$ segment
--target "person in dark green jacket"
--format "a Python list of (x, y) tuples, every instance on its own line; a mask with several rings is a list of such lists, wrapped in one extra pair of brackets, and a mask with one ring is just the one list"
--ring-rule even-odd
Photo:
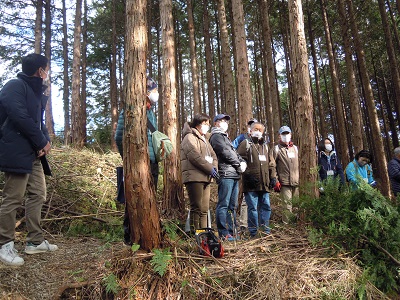
[[(147, 118), (153, 126), (156, 131), (157, 129), (157, 123), (156, 116), (154, 112), (153, 107), (158, 101), (159, 96), (157, 83), (151, 78), (147, 76)], [(153, 182), (156, 190), (158, 182), (159, 168), (152, 142), (151, 133), (150, 129), (147, 127), (148, 142), (148, 146), (150, 162), (150, 167), (153, 178)], [(123, 159), (123, 145), (124, 123), (124, 108), (120, 113), (117, 125), (115, 136), (115, 140), (119, 153)], [(125, 213), (123, 225), (124, 227), (124, 243), (128, 245), (132, 245), (130, 234), (131, 232), (130, 227), (129, 218), (126, 206), (125, 207)], [(123, 198), (125, 201), (124, 197), (119, 194), (119, 198)], [(122, 186), (122, 193), (123, 191), (123, 184)]]

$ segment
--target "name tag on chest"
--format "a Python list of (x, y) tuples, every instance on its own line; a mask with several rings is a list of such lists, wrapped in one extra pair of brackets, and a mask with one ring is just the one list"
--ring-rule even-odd
[(259, 155), (259, 161), (266, 161), (266, 156), (264, 155)]
[(292, 151), (288, 151), (288, 157), (291, 158), (295, 158), (295, 153)]
[(205, 156), (205, 160), (211, 164), (212, 164), (213, 160), (214, 159), (210, 156)]
[(328, 176), (334, 176), (334, 171), (332, 170), (328, 170), (327, 173)]

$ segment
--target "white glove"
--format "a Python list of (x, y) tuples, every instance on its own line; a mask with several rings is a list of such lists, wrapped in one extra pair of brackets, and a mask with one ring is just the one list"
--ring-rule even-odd
[(244, 173), (247, 167), (247, 163), (245, 162), (241, 162), (240, 165), (241, 172)]

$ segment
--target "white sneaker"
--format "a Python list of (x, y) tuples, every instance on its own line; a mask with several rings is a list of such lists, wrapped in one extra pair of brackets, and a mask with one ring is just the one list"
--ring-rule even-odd
[(31, 244), (33, 243), (28, 243), (25, 248), (25, 253), (29, 254), (33, 254), (42, 253), (50, 251), (50, 252), (58, 250), (58, 246), (54, 244), (48, 244), (50, 243), (46, 240), (44, 240), (41, 244), (37, 245)]
[(24, 260), (18, 255), (18, 251), (14, 248), (14, 240), (3, 245), (0, 249), (0, 260), (4, 263), (11, 266), (20, 266), (24, 264)]

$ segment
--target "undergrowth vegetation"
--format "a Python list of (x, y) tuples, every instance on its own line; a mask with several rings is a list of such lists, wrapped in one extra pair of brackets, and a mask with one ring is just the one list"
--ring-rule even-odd
[(398, 293), (399, 289), (400, 251), (400, 227), (399, 208), (386, 198), (376, 189), (363, 182), (358, 190), (351, 190), (346, 187), (340, 187), (338, 182), (333, 180), (324, 183), (324, 193), (318, 198), (305, 198), (300, 200), (306, 216), (311, 222), (309, 229), (309, 240), (314, 243), (329, 247), (333, 254), (341, 252), (356, 257), (364, 272), (363, 276), (369, 280), (381, 290), (389, 293)]

